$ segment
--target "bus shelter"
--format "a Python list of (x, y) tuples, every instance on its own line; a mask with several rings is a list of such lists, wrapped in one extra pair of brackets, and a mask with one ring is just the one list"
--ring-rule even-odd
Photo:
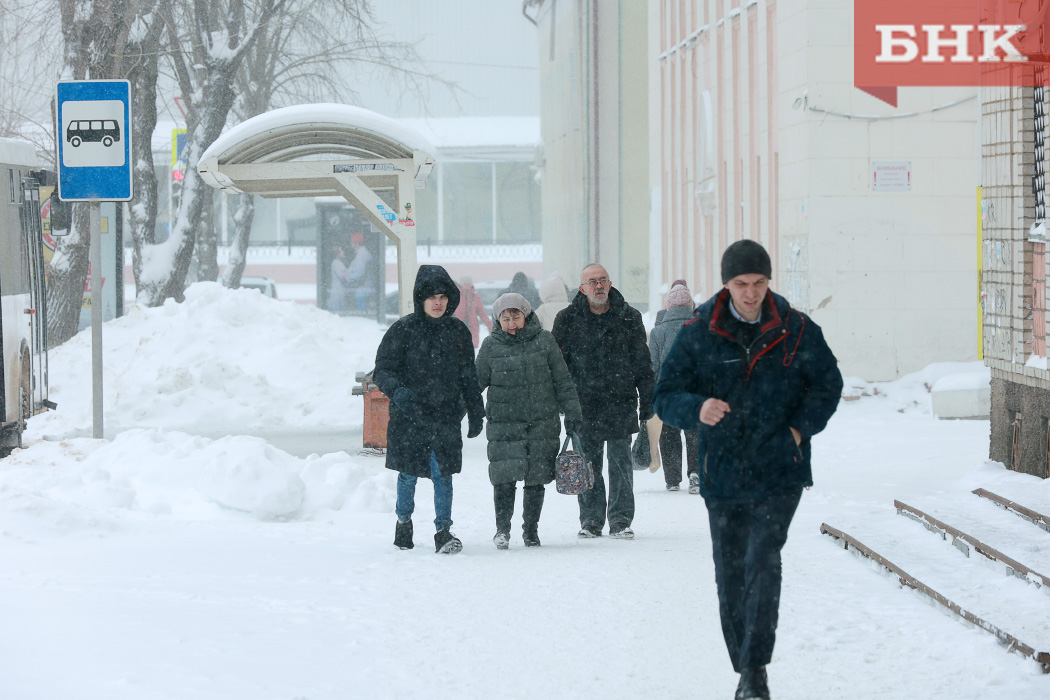
[(412, 291), (416, 270), (416, 235), (413, 217), (414, 189), (423, 187), (435, 163), (434, 149), (423, 136), (388, 117), (354, 106), (334, 104), (311, 104), (277, 109), (245, 121), (221, 136), (202, 154), (197, 169), (205, 183), (227, 192), (251, 194), (269, 198), (341, 196), (396, 245), (400, 314), (412, 312)]

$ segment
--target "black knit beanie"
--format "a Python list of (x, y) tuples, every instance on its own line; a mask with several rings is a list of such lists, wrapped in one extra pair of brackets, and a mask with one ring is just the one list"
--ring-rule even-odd
[(721, 262), (721, 272), (723, 284), (736, 277), (743, 274), (761, 274), (771, 279), (771, 262), (767, 251), (757, 242), (745, 239), (733, 243), (725, 250)]

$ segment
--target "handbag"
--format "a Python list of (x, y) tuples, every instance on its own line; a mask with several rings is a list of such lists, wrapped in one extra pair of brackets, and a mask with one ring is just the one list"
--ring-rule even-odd
[[(570, 495), (578, 495), (592, 488), (594, 483), (593, 467), (582, 452), (577, 434), (567, 435), (555, 463), (556, 473), (556, 488), (559, 493)], [(569, 449), (570, 438), (574, 449)]]

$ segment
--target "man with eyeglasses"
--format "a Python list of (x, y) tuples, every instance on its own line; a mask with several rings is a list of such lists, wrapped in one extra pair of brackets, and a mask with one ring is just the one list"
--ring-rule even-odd
[[(635, 512), (630, 437), (639, 430), (639, 423), (652, 417), (653, 372), (641, 316), (612, 285), (607, 270), (597, 262), (583, 268), (579, 294), (556, 316), (552, 330), (574, 381), (583, 411), (583, 423), (580, 433), (583, 451), (594, 467), (595, 481), (593, 488), (579, 496), (581, 538), (599, 538), (608, 520), (610, 537), (633, 540), (632, 524)], [(603, 452), (607, 452), (609, 463), (608, 493), (603, 473)]]

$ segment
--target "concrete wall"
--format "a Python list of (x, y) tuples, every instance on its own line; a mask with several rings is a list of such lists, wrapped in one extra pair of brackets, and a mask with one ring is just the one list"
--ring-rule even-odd
[(649, 210), (648, 77), (648, 8), (642, 1), (548, 0), (537, 6), (541, 94), (541, 127), (543, 139), (542, 188), (544, 272), (561, 272), (572, 286), (584, 265), (594, 261), (604, 264), (616, 286), (631, 304), (645, 308), (648, 304)]
[[(662, 161), (663, 282), (684, 275), (696, 292), (713, 293), (721, 286), (718, 262), (727, 244), (745, 237), (762, 242), (775, 258), (772, 286), (822, 325), (844, 373), (870, 380), (888, 380), (938, 361), (965, 361), (978, 359), (978, 240), (975, 206), (978, 177), (977, 88), (900, 88), (896, 109), (853, 87), (852, 3), (817, 0), (760, 0), (752, 5), (738, 0), (659, 0), (662, 144), (653, 154)], [(881, 191), (872, 184), (873, 169), (892, 162), (908, 162), (911, 178), (907, 191)], [(714, 124), (708, 124), (703, 104), (710, 98)], [(714, 135), (708, 154), (705, 133)]]

